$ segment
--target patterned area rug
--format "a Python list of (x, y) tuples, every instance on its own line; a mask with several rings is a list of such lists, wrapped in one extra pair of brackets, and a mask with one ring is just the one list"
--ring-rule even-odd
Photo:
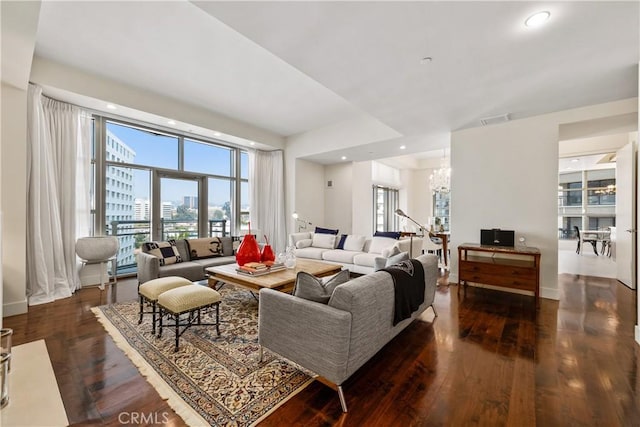
[[(257, 423), (312, 381), (311, 373), (265, 349), (263, 361), (259, 363), (259, 346), (257, 342), (257, 323), (258, 301), (247, 291), (227, 285), (221, 289), (222, 301), (220, 308), (221, 328), (219, 338), (214, 327), (191, 327), (180, 339), (180, 350), (174, 353), (174, 331), (166, 328), (161, 339), (152, 336), (150, 315), (145, 315), (142, 325), (137, 324), (139, 306), (137, 302), (130, 302), (98, 307), (92, 309), (100, 321), (116, 343), (127, 355), (170, 406), (190, 425), (237, 426), (249, 426)], [(214, 323), (214, 310), (204, 317), (203, 322)]]

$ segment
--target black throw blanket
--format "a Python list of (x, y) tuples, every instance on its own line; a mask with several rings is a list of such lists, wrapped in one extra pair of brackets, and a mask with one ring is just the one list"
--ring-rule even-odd
[(392, 277), (394, 283), (395, 295), (395, 304), (393, 324), (394, 326), (401, 321), (410, 317), (424, 301), (425, 284), (424, 271), (422, 263), (414, 259), (410, 259), (381, 270), (389, 273)]

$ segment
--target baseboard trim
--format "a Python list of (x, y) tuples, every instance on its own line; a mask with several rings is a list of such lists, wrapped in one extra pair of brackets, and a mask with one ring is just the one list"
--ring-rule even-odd
[(554, 300), (559, 300), (560, 294), (559, 289), (550, 288), (546, 288), (542, 287), (541, 289), (540, 287), (540, 297), (542, 298)]
[(11, 303), (4, 303), (2, 310), (2, 317), (8, 317), (22, 314), (27, 313), (28, 309), (27, 299), (23, 299), (25, 300)]

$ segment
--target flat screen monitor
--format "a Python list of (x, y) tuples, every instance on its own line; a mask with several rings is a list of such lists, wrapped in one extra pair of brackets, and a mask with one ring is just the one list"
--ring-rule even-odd
[(481, 229), (481, 245), (498, 246), (503, 246), (514, 247), (514, 234), (515, 234), (513, 230), (489, 229)]

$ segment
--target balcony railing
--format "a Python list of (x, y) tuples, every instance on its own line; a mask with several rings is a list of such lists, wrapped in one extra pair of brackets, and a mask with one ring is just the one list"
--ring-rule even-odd
[[(136, 255), (141, 249), (142, 244), (151, 240), (151, 222), (148, 220), (122, 220), (120, 221), (113, 221), (107, 226), (106, 234), (118, 237), (120, 245), (120, 250), (117, 257), (117, 274), (123, 274), (134, 273), (138, 270), (135, 260)], [(195, 238), (199, 237), (198, 232), (198, 225), (196, 220), (167, 220), (161, 219), (161, 232), (162, 240)], [(218, 236), (220, 237), (228, 235), (227, 224), (227, 220), (224, 219), (220, 220), (208, 220), (207, 237)]]

